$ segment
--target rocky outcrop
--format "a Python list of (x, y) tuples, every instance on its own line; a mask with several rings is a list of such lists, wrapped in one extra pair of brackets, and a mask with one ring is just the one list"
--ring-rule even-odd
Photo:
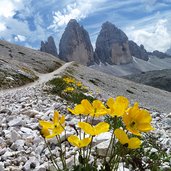
[(75, 19), (71, 19), (73, 20), (70, 20), (63, 34), (59, 44), (59, 58), (65, 61), (76, 61), (84, 65), (89, 65), (93, 64), (94, 61), (93, 56), (93, 47), (92, 47), (88, 32), (82, 27), (84, 26), (80, 26)]
[(41, 41), (41, 46), (40, 51), (48, 53), (53, 55), (57, 57), (58, 56), (57, 51), (57, 50), (54, 40), (52, 36), (48, 37), (48, 40), (45, 42)]
[(126, 64), (132, 62), (132, 57), (129, 48), (128, 39), (126, 35), (123, 31), (119, 29), (114, 25), (109, 22), (105, 22), (102, 26), (100, 33), (97, 38), (96, 45), (95, 54), (95, 58), (96, 62), (100, 62), (99, 61), (103, 63), (116, 64), (116, 65), (121, 64)]
[(148, 54), (143, 45), (138, 46), (134, 41), (129, 41), (129, 47), (131, 55), (137, 58), (142, 59), (146, 61), (148, 61), (149, 57), (148, 59)]
[(161, 59), (166, 58), (167, 58), (171, 57), (171, 55), (169, 55), (165, 53), (161, 52), (157, 50), (153, 51), (152, 53), (150, 52), (149, 51), (149, 55), (155, 56)]

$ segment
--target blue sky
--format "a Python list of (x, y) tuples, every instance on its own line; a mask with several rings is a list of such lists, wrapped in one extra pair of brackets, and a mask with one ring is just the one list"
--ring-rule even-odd
[(106, 21), (110, 21), (125, 32), (130, 40), (134, 40), (138, 45), (143, 44), (148, 51), (159, 50), (165, 52), (171, 45), (171, 0), (0, 0), (0, 38), (17, 44), (33, 48), (39, 48), (41, 39), (42, 40), (46, 41), (48, 36), (52, 35), (54, 38), (58, 49), (58, 44), (66, 25), (70, 19), (75, 18), (89, 33), (93, 46), (94, 46), (98, 34), (101, 28), (102, 23)]

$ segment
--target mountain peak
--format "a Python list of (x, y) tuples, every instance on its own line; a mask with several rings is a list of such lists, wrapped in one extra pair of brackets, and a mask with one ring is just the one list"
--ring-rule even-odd
[(100, 61), (104, 63), (115, 64), (124, 64), (132, 62), (132, 57), (129, 50), (128, 42), (128, 38), (124, 32), (116, 27), (115, 25), (107, 21), (108, 22), (103, 23), (100, 33), (97, 38), (96, 45), (95, 55), (96, 57)]
[(146, 61), (148, 61), (149, 57), (148, 59), (148, 53), (145, 49), (143, 45), (138, 46), (134, 41), (130, 40), (129, 43), (129, 48), (132, 56), (136, 57), (137, 58), (142, 59)]
[(84, 65), (90, 65), (92, 62), (93, 64), (93, 48), (91, 44), (90, 38), (88, 33), (84, 28), (84, 27), (79, 25), (79, 24), (75, 19), (71, 19), (67, 25), (63, 34), (60, 40), (59, 47), (59, 56), (62, 60), (67, 61), (76, 61)]
[(47, 41), (44, 41), (46, 42), (41, 41), (41, 46), (40, 51), (48, 53), (53, 55), (57, 57), (58, 56), (57, 51), (57, 50), (54, 40), (52, 36), (49, 36)]

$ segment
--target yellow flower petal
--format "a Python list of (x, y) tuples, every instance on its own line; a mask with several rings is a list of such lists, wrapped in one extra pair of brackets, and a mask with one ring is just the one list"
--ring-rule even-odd
[(60, 135), (64, 130), (65, 129), (61, 126), (59, 126), (53, 129), (53, 134)]
[(88, 146), (91, 141), (92, 138), (90, 136), (89, 138), (85, 138), (82, 140), (80, 140), (80, 148)]
[(74, 135), (70, 135), (72, 136), (68, 137), (68, 141), (74, 146), (75, 146), (79, 148), (86, 147), (91, 141), (91, 137), (87, 138), (85, 138), (81, 140), (76, 136)]
[(53, 123), (51, 122), (40, 120), (42, 121), (39, 121), (40, 126), (42, 126), (44, 128), (49, 129), (53, 129)]
[(152, 118), (150, 114), (147, 110), (142, 109), (138, 111), (141, 113), (136, 117), (136, 120), (142, 123), (148, 123), (152, 121)]
[(101, 108), (104, 107), (103, 103), (99, 100), (94, 100), (92, 104), (93, 107), (99, 109), (97, 108)]
[(54, 112), (53, 123), (55, 124), (59, 122), (59, 112), (55, 110)]
[(138, 129), (135, 129), (130, 127), (126, 127), (126, 129), (135, 135), (140, 136), (141, 136), (141, 135)]
[(107, 101), (107, 106), (111, 108), (113, 107), (115, 100), (113, 98), (109, 98)]
[(148, 123), (144, 123), (146, 124), (141, 124), (136, 127), (142, 132), (147, 132), (155, 129)]
[(78, 127), (79, 127), (86, 133), (91, 135), (95, 135), (94, 129), (93, 126), (92, 127), (89, 123), (83, 122), (78, 122)]
[(120, 142), (120, 143), (124, 145), (125, 144), (129, 142), (129, 139), (127, 135), (124, 131), (120, 129), (116, 129), (114, 132), (115, 135)]
[(78, 137), (74, 135), (72, 135), (68, 137), (68, 141), (74, 146), (77, 146), (78, 148), (79, 144), (79, 140), (80, 141)]
[(84, 107), (80, 104), (76, 106), (75, 107), (73, 110), (69, 108), (68, 109), (71, 113), (77, 115), (86, 113), (83, 111), (85, 111)]
[(128, 148), (133, 149), (135, 149), (140, 148), (141, 142), (138, 138), (130, 138), (128, 144)]
[(109, 124), (105, 122), (101, 122), (99, 123), (94, 127), (95, 131), (95, 135), (98, 135), (105, 132), (109, 131)]
[(90, 103), (87, 99), (85, 99), (81, 101), (81, 105), (85, 108), (85, 113), (89, 114), (93, 109), (92, 105)]
[(152, 127), (150, 121), (151, 123), (152, 117), (151, 118), (150, 114), (147, 110), (141, 109), (138, 107), (138, 103), (135, 103), (133, 107), (129, 108), (125, 114), (123, 116), (123, 122), (125, 123), (127, 130), (128, 130), (134, 134), (135, 135), (141, 136), (140, 132), (147, 132), (153, 130), (154, 128)]
[(115, 100), (113, 98), (109, 98), (107, 102), (108, 107), (110, 108), (109, 113), (112, 117), (116, 116), (119, 117), (123, 115), (126, 111), (128, 107), (129, 103), (129, 101), (126, 97), (122, 96), (117, 96)]
[(65, 120), (65, 116), (63, 115), (60, 120), (60, 123), (61, 125), (64, 124)]
[(50, 135), (50, 133), (48, 129), (44, 128), (42, 128), (40, 132), (41, 134), (44, 138), (49, 135)]

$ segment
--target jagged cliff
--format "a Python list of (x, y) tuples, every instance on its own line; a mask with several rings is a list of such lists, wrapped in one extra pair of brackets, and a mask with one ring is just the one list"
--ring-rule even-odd
[(72, 19), (73, 20), (70, 20), (60, 40), (59, 47), (59, 58), (65, 61), (76, 61), (81, 64), (86, 65), (90, 65), (94, 62), (93, 55), (93, 47), (92, 47), (88, 32), (81, 26), (78, 24), (76, 20)]
[(55, 56), (58, 56), (57, 51), (57, 50), (54, 40), (52, 36), (48, 37), (48, 40), (45, 42), (41, 41), (41, 44), (40, 51), (45, 52), (51, 54)]
[(137, 58), (142, 59), (146, 61), (150, 58), (148, 58), (148, 53), (145, 49), (143, 45), (138, 46), (134, 41), (129, 41), (129, 47), (131, 55)]
[(99, 61), (103, 63), (116, 64), (116, 65), (121, 64), (126, 64), (132, 62), (132, 57), (130, 53), (128, 42), (128, 39), (125, 33), (121, 30), (116, 27), (116, 26), (109, 22), (105, 22), (102, 26), (102, 28), (97, 38), (96, 44), (95, 55), (96, 62), (100, 62)]

